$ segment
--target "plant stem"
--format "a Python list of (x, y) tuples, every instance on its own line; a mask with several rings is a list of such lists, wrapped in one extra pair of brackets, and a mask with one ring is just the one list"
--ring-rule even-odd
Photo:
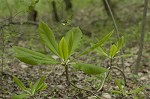
[(89, 90), (77, 87), (77, 86), (72, 83), (71, 82), (69, 79), (68, 69), (68, 65), (66, 64), (62, 65), (65, 66), (66, 78), (66, 82), (69, 87), (70, 85), (78, 89), (92, 93), (93, 95), (100, 99), (100, 97), (93, 92)]
[(144, 7), (143, 15), (142, 24), (141, 34), (140, 39), (140, 44), (137, 58), (135, 66), (135, 71), (134, 71), (137, 75), (139, 68), (141, 59), (144, 45), (144, 38), (145, 32), (146, 18), (148, 6), (148, 0), (145, 0)]
[(115, 66), (111, 66), (111, 69), (116, 69), (121, 72), (122, 76), (123, 76), (125, 85), (127, 85), (126, 81), (126, 77), (123, 71), (119, 68)]
[(97, 92), (101, 91), (107, 78), (109, 75), (112, 69), (116, 69), (121, 72), (124, 79), (125, 87), (127, 85), (126, 82), (126, 78), (124, 73), (119, 67), (113, 66), (113, 59), (111, 57), (110, 62), (110, 66), (107, 68), (110, 70), (107, 74), (106, 72), (104, 78), (100, 87), (97, 91)]
[(104, 78), (100, 87), (97, 91), (97, 92), (101, 91), (103, 87), (107, 77), (108, 73), (105, 73), (104, 76)]
[(66, 84), (69, 86), (70, 85), (69, 80), (68, 67), (68, 65), (67, 64), (63, 65), (65, 66), (66, 78)]
[[(105, 73), (105, 74), (104, 78), (100, 87), (97, 91), (97, 92), (101, 91), (103, 87), (106, 80), (110, 73), (110, 71), (107, 72), (109, 73)], [(111, 58), (110, 61), (110, 66), (108, 66), (108, 69), (110, 70), (113, 64), (112, 65), (113, 61), (113, 58)]]
[(69, 81), (70, 85), (71, 85), (76, 88), (80, 90), (82, 90), (88, 92), (89, 92), (95, 96), (99, 99), (101, 99), (98, 95), (91, 91), (83, 88), (78, 87)]
[[(107, 0), (105, 0), (106, 3), (108, 7), (108, 9), (110, 13), (114, 26), (116, 33), (118, 41), (120, 37), (117, 25), (113, 14), (109, 4)], [(121, 58), (121, 63), (123, 71), (124, 71), (124, 60), (125, 59)], [(123, 55), (123, 50), (121, 49), (120, 53), (121, 52), (120, 54)]]

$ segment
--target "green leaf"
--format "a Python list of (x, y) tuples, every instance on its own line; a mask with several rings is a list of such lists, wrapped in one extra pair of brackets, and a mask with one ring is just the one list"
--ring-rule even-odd
[(117, 47), (118, 51), (123, 47), (124, 43), (124, 37), (122, 36), (117, 43)]
[(27, 94), (18, 94), (20, 95), (16, 95), (12, 96), (12, 99), (21, 99), (28, 98), (30, 96)]
[(19, 60), (28, 64), (34, 65), (43, 64), (57, 64), (58, 62), (49, 56), (47, 56), (41, 53), (30, 50), (25, 48), (21, 47), (14, 46), (13, 48), (16, 54), (16, 56)]
[(26, 87), (24, 85), (17, 77), (13, 76), (13, 79), (16, 84), (24, 91), (28, 91)]
[(100, 46), (101, 47), (99, 47), (95, 50), (100, 54), (105, 55), (103, 56), (109, 57), (104, 49)]
[(56, 55), (58, 55), (58, 44), (55, 39), (55, 37), (52, 31), (48, 26), (48, 25), (43, 22), (40, 22), (38, 30), (39, 31), (39, 35), (42, 41), (50, 50), (50, 51)]
[(96, 65), (91, 64), (79, 63), (75, 63), (77, 64), (73, 64), (72, 66), (79, 70), (80, 70), (88, 74), (94, 74), (94, 75), (103, 73), (109, 71), (107, 69)]
[(44, 81), (46, 77), (47, 76), (42, 76), (31, 88), (32, 95), (33, 95), (37, 92), (41, 90), (38, 89), (42, 89), (40, 88), (47, 85), (45, 84)]
[(119, 89), (119, 90), (123, 92), (123, 87), (122, 89), (123, 81), (119, 79), (116, 79), (115, 82)]
[(112, 58), (116, 55), (117, 51), (117, 47), (114, 43), (110, 48), (110, 50), (109, 54), (110, 58)]
[(84, 55), (90, 52), (96, 48), (100, 46), (110, 38), (110, 37), (113, 33), (113, 31), (111, 32), (104, 37), (97, 43), (95, 44), (91, 47), (79, 55), (80, 56)]
[(141, 86), (143, 87), (139, 87), (135, 89), (128, 93), (129, 94), (130, 94), (138, 93), (145, 89), (145, 86)]
[(64, 59), (65, 62), (68, 58), (68, 46), (66, 41), (64, 37), (60, 40), (59, 45), (59, 49), (58, 47), (59, 51), (59, 54), (62, 59)]
[(69, 55), (73, 54), (73, 53), (78, 47), (80, 43), (82, 37), (82, 33), (80, 29), (78, 28), (80, 27), (75, 27), (73, 28), (66, 33), (65, 38), (68, 44)]
[(47, 88), (47, 84), (43, 83), (42, 83), (36, 91), (36, 93)]

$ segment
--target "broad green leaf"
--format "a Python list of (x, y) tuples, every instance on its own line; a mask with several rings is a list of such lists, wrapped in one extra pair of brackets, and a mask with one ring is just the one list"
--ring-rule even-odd
[(117, 47), (118, 51), (123, 47), (124, 43), (124, 37), (122, 36), (117, 43)]
[(41, 53), (30, 50), (25, 48), (21, 47), (14, 46), (13, 48), (16, 54), (16, 57), (23, 62), (27, 63), (28, 64), (34, 65), (43, 64), (57, 64), (58, 62), (49, 56), (45, 55)]
[(71, 66), (75, 67), (77, 69), (82, 71), (88, 74), (94, 74), (94, 75), (103, 73), (108, 71), (106, 68), (95, 65), (91, 64), (80, 63), (76, 63)]
[(17, 77), (13, 76), (13, 79), (16, 84), (24, 91), (28, 91), (26, 87), (24, 85)]
[(60, 40), (59, 44), (59, 48), (57, 49), (59, 49), (59, 53), (60, 57), (64, 59), (65, 62), (68, 58), (68, 45), (64, 37)]
[(96, 48), (100, 46), (109, 39), (113, 32), (114, 31), (111, 32), (104, 37), (99, 41), (97, 41), (99, 42), (95, 44), (91, 47), (79, 55), (80, 56), (84, 55), (90, 52)]
[(82, 37), (82, 33), (80, 29), (77, 27), (75, 27), (73, 28), (66, 33), (65, 38), (68, 44), (69, 55), (73, 54), (74, 50), (76, 50), (76, 47), (77, 49), (79, 45)]
[(42, 87), (40, 86), (43, 86), (44, 81), (46, 77), (47, 76), (43, 76), (31, 87), (31, 91), (33, 95), (38, 91), (40, 91), (38, 90)]
[(105, 55), (103, 56), (109, 57), (104, 49), (100, 46), (101, 47), (99, 47), (95, 50), (100, 54)]
[(30, 96), (27, 94), (18, 94), (20, 95), (16, 95), (12, 96), (12, 99), (21, 99), (28, 98)]
[(39, 31), (39, 35), (42, 41), (50, 50), (50, 51), (56, 55), (58, 55), (58, 44), (55, 39), (55, 37), (52, 31), (48, 26), (48, 25), (43, 22), (40, 22), (38, 30)]
[(133, 94), (138, 93), (145, 89), (145, 86), (141, 87), (139, 87), (135, 89), (128, 93), (129, 94)]
[(117, 51), (117, 47), (114, 43), (110, 48), (110, 50), (109, 54), (110, 58), (112, 58), (116, 55)]

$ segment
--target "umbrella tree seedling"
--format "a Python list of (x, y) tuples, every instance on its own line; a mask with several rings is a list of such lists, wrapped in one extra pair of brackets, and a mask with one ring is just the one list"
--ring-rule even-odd
[[(118, 55), (118, 54), (120, 51), (121, 48), (122, 50), (124, 43), (124, 37), (120, 37), (122, 38), (118, 38), (120, 39), (115, 43), (111, 45), (108, 51), (103, 47), (103, 45), (96, 48), (96, 50), (99, 54), (104, 56), (108, 58), (109, 58), (110, 62), (110, 64), (107, 69), (109, 69), (109, 72), (105, 72), (104, 74), (104, 78), (98, 91), (98, 93), (101, 89), (102, 90), (104, 84), (112, 69), (116, 69), (121, 72), (122, 75), (124, 80), (124, 84), (126, 85), (126, 78), (124, 72), (121, 70), (122, 69), (116, 66), (114, 66), (113, 61), (117, 58), (123, 57), (134, 56), (131, 54)], [(93, 45), (92, 43), (91, 45)]]
[[(89, 48), (83, 52), (82, 52), (73, 58), (71, 60), (71, 55), (73, 55), (79, 46), (81, 42), (80, 42), (82, 38), (82, 33), (79, 27), (75, 27), (68, 31), (65, 36), (63, 36), (59, 42), (59, 44), (56, 40), (54, 35), (52, 31), (48, 26), (48, 25), (43, 22), (40, 22), (39, 25), (38, 32), (41, 40), (44, 45), (48, 48), (51, 53), (59, 57), (60, 59), (61, 60), (57, 60), (53, 58), (49, 55), (41, 54), (43, 53), (33, 51), (22, 47), (17, 46), (13, 46), (14, 51), (16, 56), (19, 60), (28, 64), (34, 65), (55, 64), (61, 64), (65, 69), (66, 78), (66, 82), (68, 86), (71, 85), (77, 88), (79, 88), (74, 85), (73, 85), (69, 79), (69, 77), (68, 70), (69, 66), (73, 66), (75, 68), (84, 72), (88, 74), (94, 74), (92, 75), (101, 74), (107, 72), (109, 70), (103, 67), (92, 64), (81, 63), (79, 62), (74, 62), (74, 60), (81, 56), (86, 54), (92, 51), (96, 48), (100, 46), (109, 39), (113, 32), (111, 32), (104, 37), (99, 41)], [(85, 90), (84, 88), (83, 90)]]

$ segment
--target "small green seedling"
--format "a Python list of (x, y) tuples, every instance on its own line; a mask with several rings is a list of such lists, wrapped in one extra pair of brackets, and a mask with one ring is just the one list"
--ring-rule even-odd
[(26, 63), (33, 65), (53, 64), (60, 64), (66, 68), (68, 68), (68, 65), (71, 64), (71, 66), (72, 66), (80, 70), (81, 70), (86, 73), (91, 74), (98, 74), (103, 73), (108, 71), (107, 69), (102, 67), (90, 64), (80, 63), (73, 63), (74, 60), (79, 57), (88, 53), (96, 48), (100, 46), (106, 41), (107, 41), (112, 34), (112, 32), (107, 35), (101, 40), (93, 46), (76, 56), (75, 58), (71, 59), (71, 55), (75, 53), (75, 51), (78, 47), (82, 38), (82, 34), (81, 30), (77, 27), (76, 28), (72, 28), (71, 30), (67, 32), (65, 36), (63, 37), (62, 38), (58, 44), (56, 40), (55, 41), (55, 37), (51, 29), (45, 23), (41, 22), (39, 25), (39, 35), (43, 43), (47, 46), (50, 51), (51, 52), (60, 58), (61, 60), (62, 61), (53, 59), (50, 55), (47, 55), (37, 52), (21, 47), (14, 46), (13, 48), (16, 54), (16, 57), (20, 60)]
[(79, 62), (74, 62), (74, 60), (81, 56), (86, 54), (92, 51), (96, 48), (100, 46), (109, 39), (112, 34), (112, 32), (111, 32), (95, 44), (83, 52), (79, 54), (73, 58), (70, 56), (74, 54), (76, 49), (79, 48), (80, 42), (82, 38), (82, 34), (81, 30), (77, 27), (75, 27), (68, 31), (64, 37), (63, 36), (59, 42), (59, 44), (55, 39), (55, 37), (52, 31), (48, 26), (48, 25), (43, 22), (40, 22), (39, 27), (38, 29), (40, 38), (43, 43), (49, 50), (53, 54), (59, 57), (61, 59), (57, 60), (56, 60), (49, 55), (47, 55), (37, 52), (21, 47), (13, 46), (13, 48), (16, 54), (16, 56), (19, 60), (28, 64), (34, 65), (55, 64), (60, 64), (65, 68), (66, 76), (66, 81), (68, 85), (72, 85), (70, 81), (69, 82), (68, 66), (72, 66), (77, 69), (82, 71), (88, 74), (94, 74), (92, 75), (101, 74), (108, 71), (106, 68), (92, 64), (81, 63)]
[[(96, 50), (98, 53), (103, 55), (107, 57), (108, 59), (109, 57), (110, 63), (109, 68), (108, 66), (109, 72), (108, 73), (106, 72), (104, 73), (104, 77), (100, 86), (99, 90), (97, 91), (100, 91), (103, 87), (104, 83), (106, 80), (106, 79), (109, 75), (112, 69), (116, 69), (120, 71), (121, 72), (123, 77), (124, 77), (124, 82), (126, 85), (126, 78), (124, 73), (119, 67), (113, 66), (114, 64), (113, 63), (114, 59), (118, 56), (117, 55), (122, 48), (124, 44), (124, 39), (122, 36), (118, 41), (110, 46), (109, 51), (106, 50), (102, 47), (104, 46), (100, 46), (96, 48)], [(132, 56), (130, 55), (120, 55), (119, 57)], [(119, 81), (116, 83), (121, 83)]]
[(123, 96), (126, 96), (131, 95), (135, 97), (136, 97), (135, 94), (139, 94), (141, 92), (145, 89), (145, 86), (135, 88), (135, 89), (128, 91), (126, 89), (124, 85), (124, 81), (119, 79), (117, 79), (116, 78), (115, 83), (118, 87), (119, 88), (115, 90), (111, 90), (109, 91), (113, 94), (119, 94)]
[(43, 76), (34, 84), (30, 83), (30, 87), (28, 88), (21, 82), (23, 81), (20, 81), (17, 77), (13, 76), (13, 78), (14, 82), (19, 86), (17, 87), (21, 87), (20, 88), (23, 92), (22, 91), (19, 95), (15, 95), (11, 98), (14, 99), (22, 99), (32, 97), (36, 96), (34, 95), (41, 91), (45, 89), (46, 89), (47, 86), (44, 82), (44, 81), (46, 77), (47, 76)]
[(96, 51), (101, 55), (105, 56), (110, 59), (112, 59), (124, 57), (135, 56), (132, 54), (128, 54), (118, 55), (118, 54), (123, 47), (124, 43), (124, 37), (122, 36), (118, 41), (110, 46), (109, 51), (105, 50), (106, 49), (102, 47), (104, 46), (98, 46), (100, 47), (96, 48)]
[(120, 94), (124, 96), (126, 96), (126, 92), (124, 84), (124, 81), (119, 79), (116, 79), (115, 82), (116, 86), (117, 84), (118, 90), (110, 90), (110, 92), (116, 94)]
[(115, 43), (117, 44), (112, 44), (110, 47), (108, 52), (101, 46), (96, 49), (98, 53), (99, 53), (111, 59), (113, 59), (123, 46), (124, 42), (124, 38), (122, 37), (118, 40), (119, 41)]

